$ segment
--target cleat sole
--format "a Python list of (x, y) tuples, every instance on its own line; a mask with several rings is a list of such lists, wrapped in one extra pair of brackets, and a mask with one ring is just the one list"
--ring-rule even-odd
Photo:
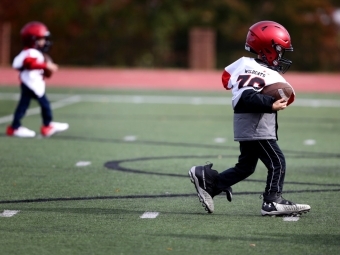
[(309, 209), (307, 210), (302, 211), (298, 212), (284, 213), (283, 213), (276, 211), (270, 212), (266, 212), (262, 210), (261, 211), (261, 215), (264, 216), (269, 216), (274, 217), (276, 216), (281, 217), (279, 216), (284, 217), (299, 217), (303, 215), (301, 214), (306, 214), (311, 210)]
[[(195, 182), (195, 178), (192, 173), (191, 170), (195, 171), (195, 167), (192, 167), (189, 171), (189, 173), (188, 173), (191, 183), (193, 183), (195, 187), (197, 194), (198, 197), (200, 202), (205, 209), (208, 213), (213, 213), (214, 209), (212, 204), (212, 208), (209, 208), (209, 205), (206, 203), (208, 203), (200, 193), (199, 187), (196, 186), (199, 186), (198, 183)], [(205, 192), (203, 189), (202, 192)]]

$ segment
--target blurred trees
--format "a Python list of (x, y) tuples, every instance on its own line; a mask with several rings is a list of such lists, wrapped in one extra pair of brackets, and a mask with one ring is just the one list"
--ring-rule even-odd
[(340, 67), (340, 48), (339, 29), (333, 21), (331, 16), (335, 8), (340, 8), (340, 3), (335, 0), (291, 0), (281, 1), (259, 0), (184, 0), (178, 1), (168, 0), (68, 0), (0, 0), (0, 22), (10, 22), (12, 26), (12, 45), (11, 56), (13, 57), (20, 51), (21, 47), (19, 32), (22, 26), (29, 21), (36, 20), (43, 22), (49, 27), (54, 43), (51, 54), (55, 61), (63, 65), (133, 67), (188, 68), (188, 38), (190, 29), (194, 27), (209, 27), (215, 29), (217, 34), (217, 53), (216, 68), (222, 68), (239, 57), (249, 54), (244, 49), (245, 38), (249, 27), (254, 23), (261, 20), (273, 20), (285, 26), (291, 35), (294, 51), (287, 57), (293, 60), (292, 69), (303, 71), (338, 71)]

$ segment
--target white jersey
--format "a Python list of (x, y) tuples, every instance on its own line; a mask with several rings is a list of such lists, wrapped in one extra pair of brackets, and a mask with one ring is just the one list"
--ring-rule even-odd
[[(225, 84), (224, 85), (226, 89), (231, 90), (233, 95), (232, 100), (232, 105), (234, 109), (240, 98), (243, 91), (247, 89), (252, 89), (258, 91), (262, 91), (263, 87), (279, 82), (283, 82), (287, 83), (287, 81), (276, 71), (266, 67), (256, 62), (254, 58), (242, 57), (225, 68), (224, 79)], [(230, 79), (227, 81), (228, 77)]]
[(20, 74), (19, 76), (21, 81), (35, 93), (38, 97), (42, 97), (45, 93), (45, 83), (43, 75), (44, 71), (43, 69), (34, 69), (30, 70), (28, 69), (24, 69), (22, 70), (24, 62), (25, 59), (29, 57), (30, 58), (36, 58), (38, 63), (43, 63), (44, 61), (44, 57), (42, 53), (36, 49), (31, 48), (29, 49), (25, 49), (20, 52), (14, 59), (12, 65), (14, 69), (20, 70)]

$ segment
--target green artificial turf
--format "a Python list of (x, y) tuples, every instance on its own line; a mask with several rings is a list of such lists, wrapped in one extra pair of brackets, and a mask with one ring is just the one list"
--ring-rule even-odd
[[(229, 203), (223, 194), (215, 198), (215, 213), (207, 214), (199, 202), (194, 188), (186, 174), (193, 165), (201, 165), (209, 161), (214, 163), (214, 169), (222, 171), (234, 165), (239, 154), (238, 143), (233, 141), (232, 114), (231, 104), (206, 103), (164, 102), (169, 95), (173, 99), (207, 98), (230, 99), (230, 93), (159, 91), (54, 89), (47, 91), (52, 103), (78, 95), (80, 100), (53, 110), (55, 121), (70, 123), (70, 130), (49, 138), (22, 139), (5, 136), (5, 128), (10, 123), (2, 120), (0, 136), (0, 213), (9, 210), (19, 212), (11, 217), (0, 217), (0, 254), (83, 254), (181, 254), (185, 255), (196, 254), (340, 254), (340, 208), (339, 204), (340, 178), (340, 106), (318, 107), (293, 105), (279, 113), (279, 144), (286, 156), (287, 170), (284, 197), (298, 203), (308, 203), (312, 208), (310, 212), (301, 216), (298, 221), (287, 221), (281, 217), (264, 217), (260, 215), (261, 201), (259, 197), (265, 187), (266, 169), (259, 162), (256, 172), (246, 180), (233, 186), (234, 191), (233, 202)], [(13, 113), (17, 101), (8, 98), (13, 93), (17, 93), (17, 89), (1, 87), (0, 92), (0, 118)], [(41, 121), (39, 113), (23, 118), (23, 125), (38, 132)], [(115, 99), (126, 96), (142, 96), (143, 100), (132, 103), (113, 101), (112, 95)], [(146, 212), (159, 212), (158, 217), (151, 219), (139, 218)], [(324, 95), (319, 98), (333, 100), (339, 103), (340, 95)], [(302, 94), (300, 98), (311, 100), (319, 97), (315, 94)], [(151, 96), (153, 101), (160, 95), (160, 102), (150, 101), (145, 96)], [(75, 166), (80, 162), (89, 162), (88, 166)], [(31, 109), (38, 106), (32, 101)], [(116, 166), (110, 169), (104, 165)]]

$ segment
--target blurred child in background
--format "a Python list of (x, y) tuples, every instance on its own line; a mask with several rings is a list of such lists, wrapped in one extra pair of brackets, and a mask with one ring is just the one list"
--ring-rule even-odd
[(23, 44), (23, 49), (14, 59), (12, 66), (15, 69), (19, 71), (19, 77), (21, 84), (21, 92), (20, 99), (16, 108), (12, 124), (8, 126), (6, 132), (8, 136), (25, 137), (33, 137), (36, 135), (35, 131), (29, 129), (21, 125), (21, 120), (25, 115), (30, 103), (31, 99), (35, 99), (39, 103), (41, 110), (42, 124), (40, 132), (42, 136), (48, 137), (58, 132), (66, 131), (70, 126), (66, 123), (53, 122), (52, 110), (45, 91), (45, 78), (51, 77), (52, 73), (58, 70), (58, 65), (53, 62), (50, 57), (45, 53), (49, 51), (51, 45), (50, 36), (48, 29), (43, 23), (34, 21), (28, 23), (22, 28), (20, 33)]

